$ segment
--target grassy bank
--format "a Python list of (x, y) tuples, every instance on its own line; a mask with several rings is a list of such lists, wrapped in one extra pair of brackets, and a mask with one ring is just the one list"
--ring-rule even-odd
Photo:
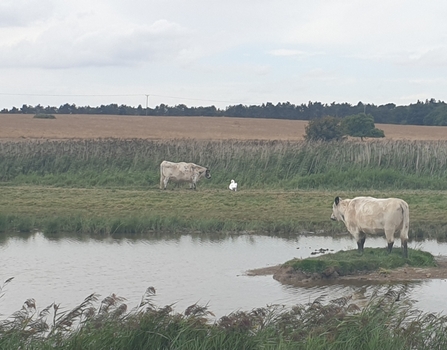
[(445, 331), (447, 320), (445, 316), (424, 313), (417, 310), (405, 295), (405, 289), (391, 289), (380, 295), (376, 293), (365, 307), (360, 308), (348, 296), (326, 302), (321, 298), (307, 304), (287, 308), (277, 305), (245, 311), (238, 311), (214, 321), (212, 313), (206, 306), (192, 305), (182, 313), (174, 313), (170, 305), (160, 308), (154, 304), (155, 289), (150, 287), (138, 307), (128, 312), (124, 299), (113, 294), (99, 302), (97, 296), (92, 294), (73, 310), (63, 311), (59, 305), (53, 304), (42, 310), (37, 310), (34, 299), (29, 299), (21, 310), (8, 319), (0, 321), (0, 348), (5, 349), (129, 349), (219, 349), (323, 349), (327, 350), (390, 349), (444, 349), (447, 345), (447, 336)]
[(445, 239), (447, 235), (447, 223), (445, 215), (447, 211), (447, 193), (439, 191), (370, 191), (366, 192), (332, 191), (279, 191), (241, 190), (235, 193), (228, 190), (204, 189), (193, 191), (185, 189), (167, 190), (88, 188), (76, 188), (33, 186), (0, 186), (0, 231), (17, 231), (26, 232), (37, 229), (49, 234), (60, 232), (84, 233), (100, 235), (119, 234), (146, 234), (152, 232), (233, 232), (238, 233), (246, 231), (259, 233), (282, 234), (295, 234), (309, 231), (330, 234), (346, 232), (344, 225), (330, 220), (333, 199), (337, 196), (348, 198), (361, 194), (377, 196), (399, 196), (410, 204), (410, 238), (432, 238)]

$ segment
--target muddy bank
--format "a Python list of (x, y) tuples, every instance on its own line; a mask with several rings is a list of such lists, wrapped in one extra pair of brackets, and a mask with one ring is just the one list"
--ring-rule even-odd
[(430, 279), (447, 279), (447, 256), (435, 257), (437, 266), (433, 267), (421, 268), (406, 266), (400, 268), (389, 270), (381, 269), (371, 272), (360, 272), (350, 275), (341, 276), (333, 269), (326, 269), (322, 274), (307, 274), (300, 271), (295, 271), (293, 268), (280, 265), (250, 270), (246, 274), (250, 276), (272, 275), (274, 279), (284, 284), (299, 286), (310, 286), (330, 282), (359, 281), (385, 283), (390, 282), (397, 282), (412, 281)]

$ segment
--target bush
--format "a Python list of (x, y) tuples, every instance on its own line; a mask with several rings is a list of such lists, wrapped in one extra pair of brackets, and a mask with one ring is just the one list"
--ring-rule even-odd
[(373, 116), (369, 114), (362, 113), (360, 114), (348, 116), (344, 118), (341, 124), (344, 134), (354, 137), (359, 137), (363, 140), (364, 137), (368, 137), (377, 138), (385, 137), (383, 130), (375, 128), (374, 120)]
[(51, 114), (40, 113), (36, 114), (33, 118), (46, 119), (55, 119), (57, 118), (53, 115)]
[(311, 120), (305, 128), (306, 133), (304, 138), (308, 141), (324, 141), (339, 140), (343, 139), (343, 131), (341, 127), (341, 118), (327, 116), (325, 117)]

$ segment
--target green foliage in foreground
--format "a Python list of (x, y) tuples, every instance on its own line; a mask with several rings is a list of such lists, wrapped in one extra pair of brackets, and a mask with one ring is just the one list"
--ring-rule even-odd
[(341, 251), (316, 257), (312, 257), (304, 259), (296, 259), (286, 262), (284, 266), (290, 266), (295, 270), (299, 270), (308, 273), (315, 273), (322, 274), (328, 269), (334, 269), (340, 275), (348, 275), (360, 272), (368, 272), (375, 271), (379, 269), (394, 269), (406, 265), (414, 267), (429, 267), (436, 266), (436, 262), (432, 254), (420, 250), (408, 249), (409, 257), (403, 259), (401, 249), (395, 247), (390, 254), (385, 248), (365, 248), (362, 255), (356, 250)]
[(159, 188), (159, 166), (162, 160), (193, 162), (211, 168), (212, 180), (201, 180), (197, 188), (226, 189), (231, 179), (235, 179), (241, 189), (360, 189), (447, 189), (447, 141), (437, 141), (305, 142), (269, 141), (205, 141), (183, 140), (164, 141), (107, 139), (103, 140), (37, 141), (0, 142), (0, 181), (15, 185), (28, 184), (66, 187)]
[(190, 306), (182, 313), (175, 313), (170, 305), (160, 308), (153, 303), (156, 289), (149, 287), (139, 306), (128, 312), (124, 299), (113, 294), (102, 300), (98, 306), (98, 295), (92, 294), (73, 310), (63, 311), (59, 305), (53, 304), (39, 311), (33, 299), (27, 300), (22, 309), (7, 319), (0, 321), (0, 348), (5, 349), (95, 349), (205, 349), (209, 350), (234, 349), (292, 349), (351, 350), (368, 349), (399, 350), (416, 349), (420, 350), (444, 349), (447, 345), (447, 317), (440, 315), (428, 314), (418, 311), (405, 296), (405, 289), (389, 290), (382, 294), (375, 292), (365, 307), (361, 308), (351, 301), (351, 297), (343, 297), (324, 304), (321, 298), (307, 304), (290, 307), (274, 305), (249, 311), (238, 311), (213, 321), (208, 307), (195, 304)]

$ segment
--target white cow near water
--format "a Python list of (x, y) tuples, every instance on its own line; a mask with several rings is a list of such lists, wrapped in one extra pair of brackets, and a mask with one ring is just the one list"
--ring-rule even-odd
[(199, 180), (204, 177), (210, 180), (211, 176), (210, 171), (208, 168), (192, 163), (188, 163), (182, 162), (176, 163), (168, 161), (163, 161), (160, 165), (160, 189), (166, 189), (168, 182), (171, 181), (177, 183), (189, 183), (191, 189), (196, 189), (196, 185)]
[(385, 198), (381, 199), (370, 197), (356, 197), (352, 199), (343, 199), (336, 197), (333, 205), (332, 220), (343, 221), (350, 234), (356, 239), (359, 252), (363, 252), (364, 243), (366, 238), (366, 234), (384, 234), (388, 243), (388, 251), (391, 252), (394, 242), (394, 237), (395, 233), (399, 233), (404, 257), (408, 257), (408, 251), (407, 247), (409, 226), (409, 206), (404, 200), (396, 198)]

